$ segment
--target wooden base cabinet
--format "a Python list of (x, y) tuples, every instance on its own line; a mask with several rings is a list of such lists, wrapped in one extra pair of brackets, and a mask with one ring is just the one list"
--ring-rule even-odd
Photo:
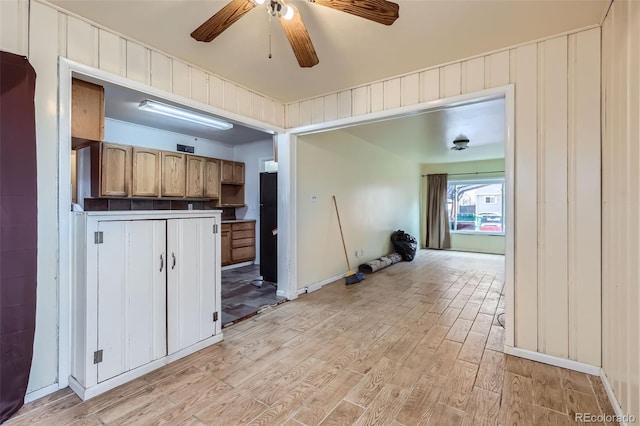
[(70, 386), (82, 399), (86, 400), (175, 360), (222, 340), (220, 314), (220, 212), (141, 212), (87, 212), (74, 214), (72, 352)]

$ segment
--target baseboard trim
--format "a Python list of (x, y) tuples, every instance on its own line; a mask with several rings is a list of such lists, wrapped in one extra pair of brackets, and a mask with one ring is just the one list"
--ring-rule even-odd
[(224, 271), (241, 267), (253, 265), (255, 264), (254, 261), (246, 261), (240, 263), (232, 264), (221, 267), (221, 271)]
[(26, 404), (58, 391), (60, 388), (58, 383), (55, 383), (40, 389), (30, 392), (25, 395), (24, 402)]
[(621, 426), (629, 426), (629, 423), (627, 421), (629, 418), (629, 414), (624, 412), (617, 399), (613, 391), (612, 387), (604, 370), (601, 367), (600, 372), (600, 377), (605, 388), (608, 397), (613, 409), (615, 413), (618, 418), (617, 420)]
[(298, 289), (298, 294), (306, 293), (310, 293), (316, 291), (320, 289), (324, 286), (331, 283), (336, 281), (344, 277), (344, 275), (339, 275), (332, 277), (316, 283), (306, 286), (302, 289)]
[(596, 376), (600, 376), (601, 367), (599, 367), (584, 363), (555, 356), (519, 348), (508, 346), (504, 346), (504, 353), (515, 356), (551, 365), (576, 371)]

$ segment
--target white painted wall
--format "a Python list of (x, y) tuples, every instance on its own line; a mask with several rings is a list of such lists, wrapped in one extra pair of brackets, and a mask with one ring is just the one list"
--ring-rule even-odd
[(182, 144), (194, 146), (194, 155), (199, 155), (230, 160), (234, 160), (234, 147), (218, 142), (201, 138), (196, 138), (188, 135), (177, 133), (117, 120), (107, 118), (105, 121), (105, 135), (104, 140), (109, 142), (177, 152), (177, 144)]
[(602, 309), (603, 319), (603, 370), (621, 407), (621, 412), (640, 418), (640, 359), (639, 355), (640, 337), (640, 215), (639, 211), (640, 163), (640, 2), (615, 0), (603, 25), (603, 158), (602, 203), (603, 225), (602, 241), (603, 255)]
[[(342, 131), (333, 131), (298, 137), (297, 146), (297, 251), (298, 289), (314, 285), (343, 274), (348, 271), (341, 242), (337, 219), (331, 195), (336, 195), (346, 243), (352, 270), (356, 269), (359, 264), (392, 252), (390, 237), (393, 230), (402, 229), (416, 237), (419, 230), (419, 165), (402, 159), (383, 149)], [(363, 257), (354, 257), (357, 249), (363, 249)]]
[[(498, 159), (494, 160), (472, 161), (455, 163), (425, 164), (421, 165), (421, 175), (444, 173), (449, 173), (453, 174), (466, 173), (470, 174), (453, 176), (449, 179), (478, 179), (496, 177), (504, 177), (504, 159)], [(451, 233), (451, 248), (454, 250), (500, 254), (505, 254), (505, 237), (500, 235), (473, 235), (457, 233)], [(427, 192), (426, 177), (422, 177), (421, 191), (424, 202), (420, 203), (420, 222), (421, 226), (420, 237), (420, 243), (423, 248), (426, 242), (426, 202)], [(474, 175), (477, 172), (488, 172), (490, 171), (502, 171), (502, 173)]]
[(29, 4), (28, 0), (2, 0), (0, 3), (0, 50), (24, 56), (28, 56), (28, 24)]
[(255, 263), (260, 264), (260, 209), (259, 205), (260, 195), (260, 190), (259, 186), (260, 182), (260, 158), (273, 158), (273, 140), (270, 136), (267, 140), (239, 145), (234, 148), (234, 159), (245, 163), (245, 199), (246, 207), (236, 208), (236, 215), (237, 219), (256, 219), (256, 258)]
[(468, 59), (311, 99), (287, 104), (287, 127), (303, 126), (356, 116), (366, 118), (367, 114), (497, 87), (511, 83), (515, 86), (515, 279), (515, 346), (521, 348), (601, 366), (600, 266), (601, 262), (600, 226), (600, 28), (595, 28)]

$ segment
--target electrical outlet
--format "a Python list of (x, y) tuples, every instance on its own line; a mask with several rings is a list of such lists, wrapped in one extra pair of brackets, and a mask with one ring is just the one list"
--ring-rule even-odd
[(363, 255), (363, 250), (361, 247), (359, 255), (361, 258)]
[(357, 250), (355, 250), (355, 257), (359, 257), (359, 251)]

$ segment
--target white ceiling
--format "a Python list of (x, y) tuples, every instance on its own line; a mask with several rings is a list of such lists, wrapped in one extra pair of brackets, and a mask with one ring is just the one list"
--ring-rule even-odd
[[(289, 0), (298, 8), (307, 27), (320, 61), (314, 68), (300, 69), (277, 19), (270, 19), (263, 6), (255, 8), (210, 43), (197, 42), (189, 36), (192, 31), (226, 4), (228, 0), (50, 0), (55, 4), (234, 82), (284, 102), (288, 102), (327, 93), (370, 82), (583, 27), (598, 24), (610, 0), (399, 0), (399, 19), (390, 27), (302, 0)], [(271, 30), (273, 59), (268, 59), (268, 38)]]
[[(505, 134), (505, 106), (504, 97), (446, 108), (411, 116), (350, 127), (341, 130), (404, 158), (408, 161), (429, 164), (472, 161), (504, 158)], [(467, 149), (461, 151), (451, 150), (453, 140), (462, 135), (470, 140)]]
[[(225, 119), (235, 125), (231, 130), (215, 130), (210, 127), (194, 124), (178, 119), (152, 113), (138, 109), (140, 102), (147, 99), (157, 100), (169, 105), (171, 102), (129, 89), (103, 82), (99, 82), (105, 89), (105, 117), (137, 124), (214, 141), (229, 145), (235, 145), (271, 139), (272, 135)], [(183, 109), (190, 110), (184, 106), (178, 106)]]

